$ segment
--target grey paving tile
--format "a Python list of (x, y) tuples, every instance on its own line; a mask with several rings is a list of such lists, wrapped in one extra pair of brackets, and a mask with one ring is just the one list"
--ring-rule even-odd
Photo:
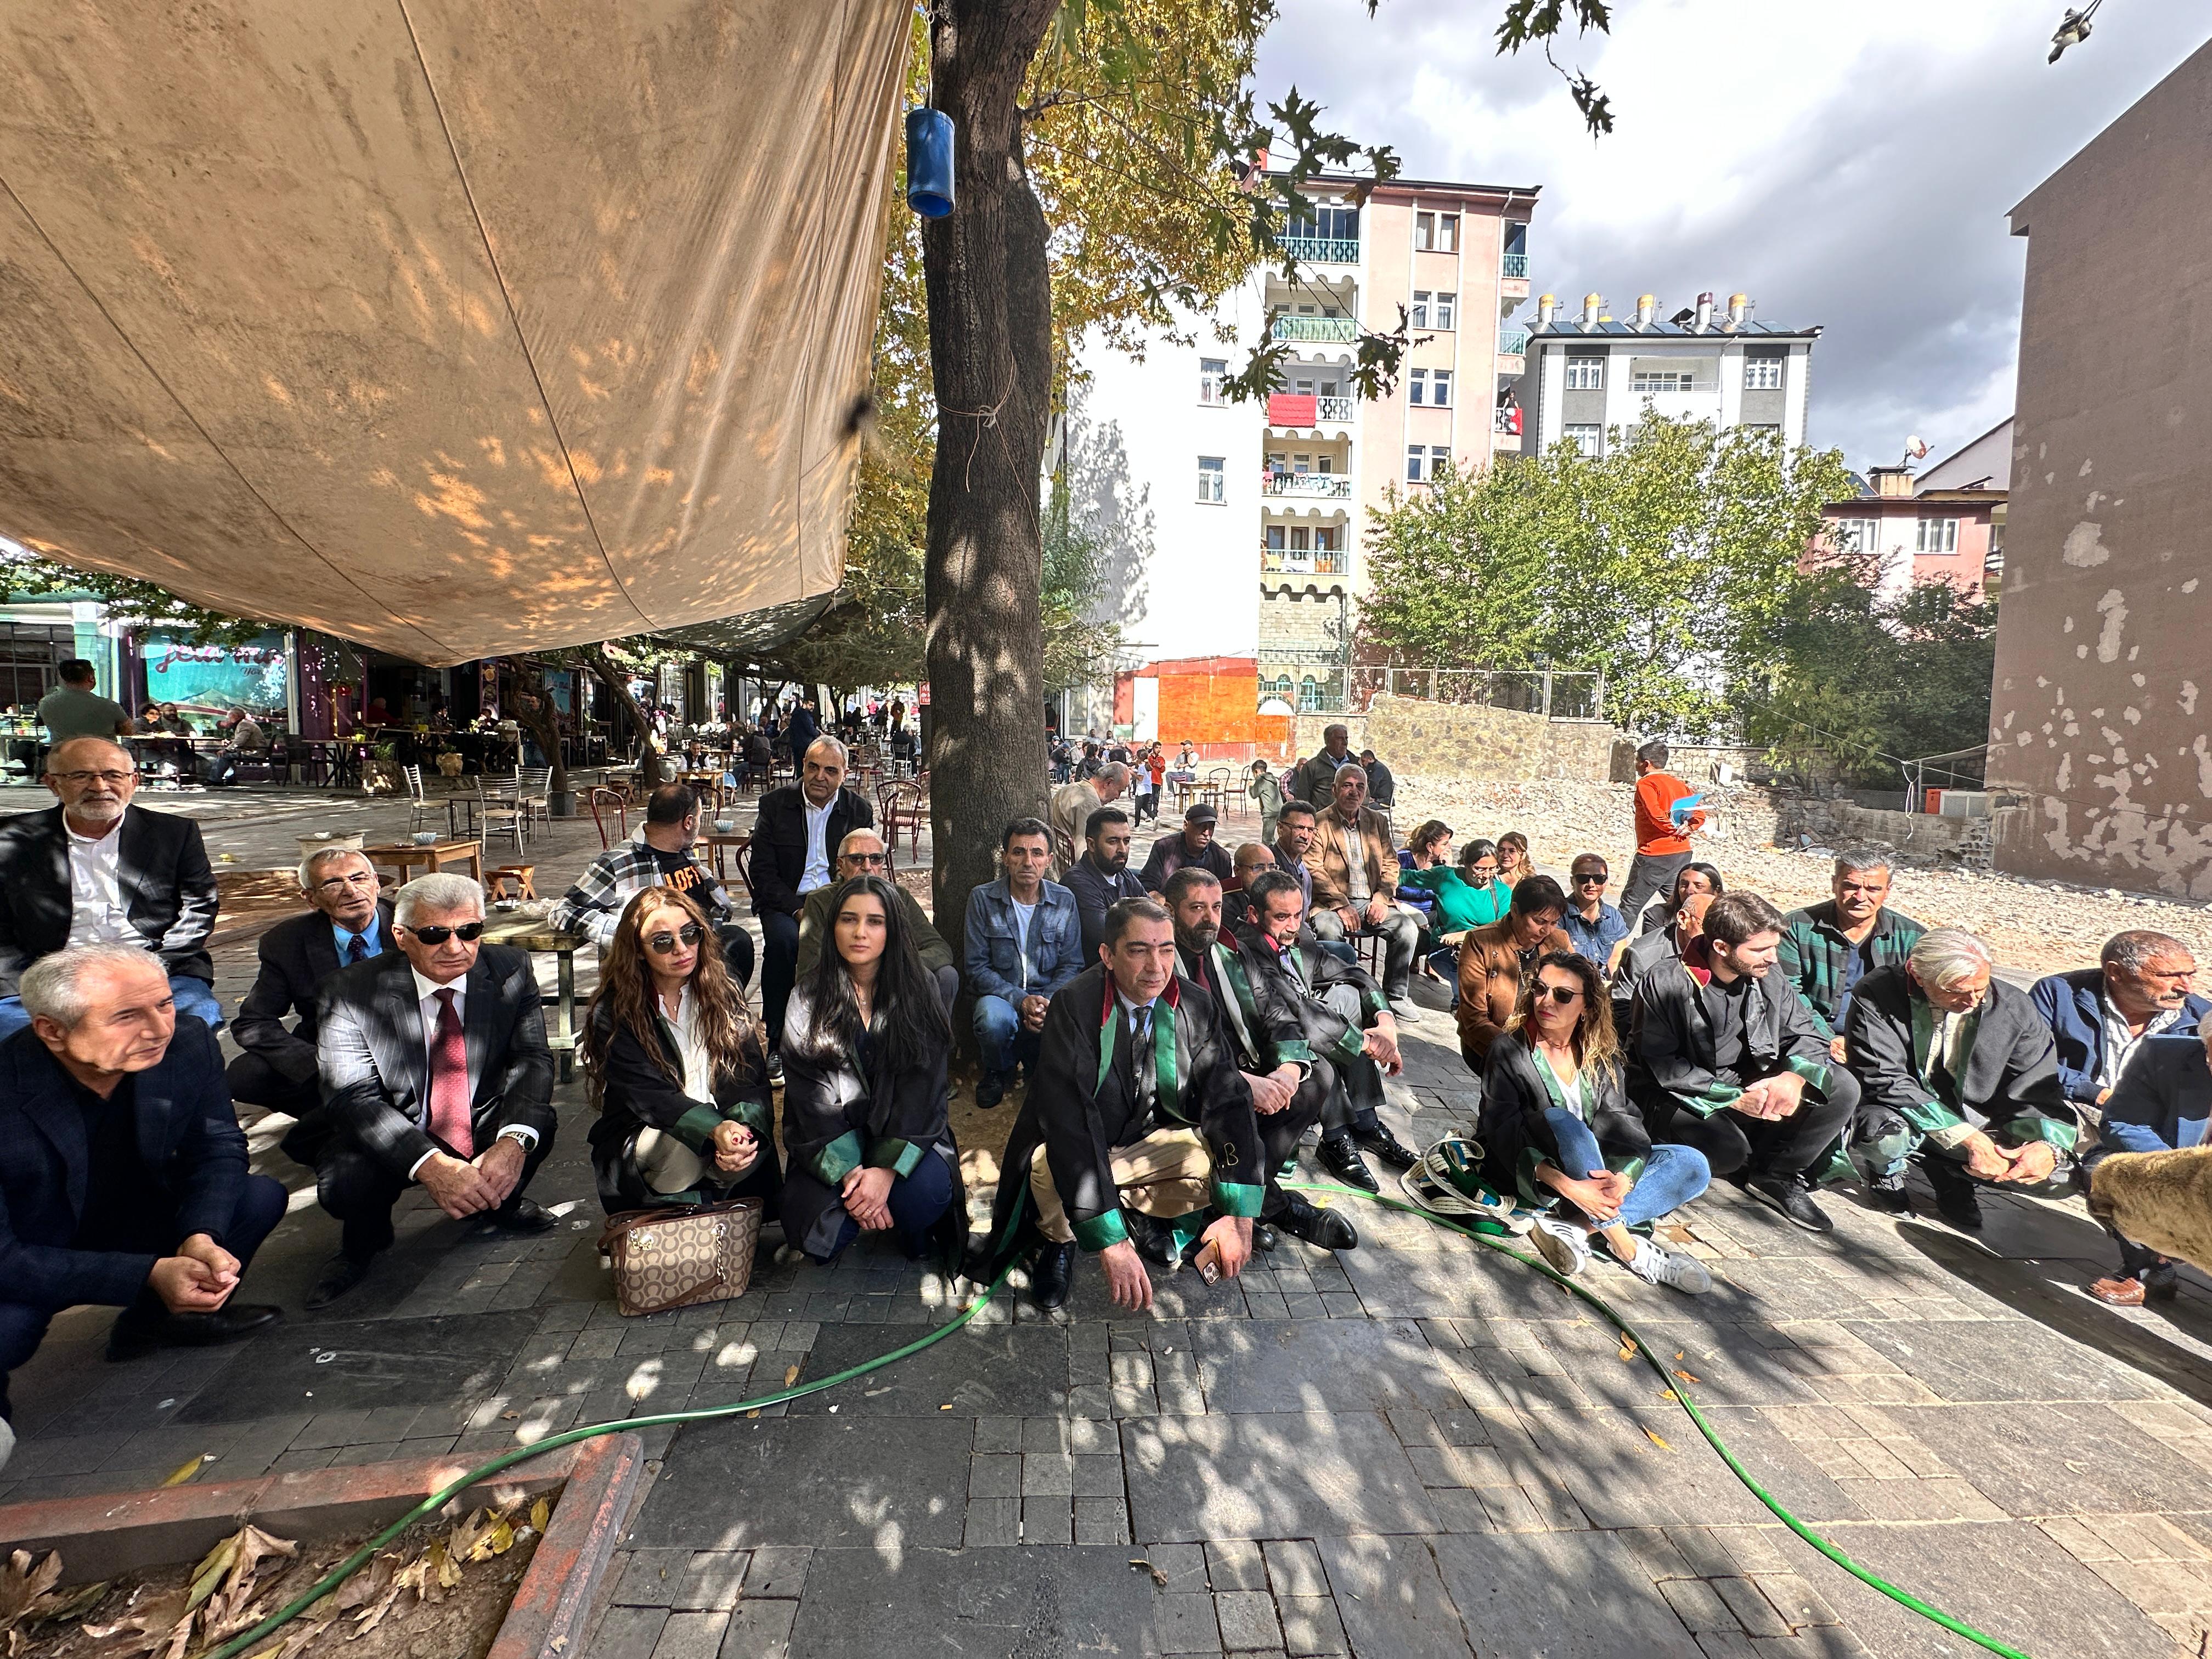
[(536, 1328), (535, 1316), (523, 1312), (482, 1313), (412, 1320), (376, 1320), (293, 1327), (282, 1325), (233, 1351), (232, 1359), (178, 1415), (180, 1423), (231, 1423), (295, 1413), (311, 1391), (319, 1413), (375, 1409), (397, 1394), (422, 1404), (482, 1395), (498, 1382)]
[(720, 1650), (720, 1659), (787, 1659), (792, 1650), (792, 1633), (801, 1603), (787, 1601), (743, 1601), (731, 1614)]
[(1480, 1653), (1514, 1651), (1534, 1659), (1701, 1659), (1696, 1644), (1630, 1549), (1606, 1532), (1553, 1532), (1533, 1535), (1455, 1534), (1434, 1540), (1436, 1563)]
[(1268, 1540), (1262, 1546), (1270, 1585), (1279, 1597), (1327, 1595), (1327, 1583), (1318, 1549), (1311, 1540)]
[(680, 1609), (715, 1610), (726, 1611), (738, 1604), (743, 1581), (750, 1564), (747, 1552), (706, 1551), (693, 1553), (687, 1561), (677, 1595), (670, 1605)]
[(1282, 1650), (1284, 1639), (1273, 1597), (1263, 1589), (1245, 1589), (1216, 1593), (1214, 1599), (1220, 1644), (1224, 1651), (1235, 1653), (1261, 1652)]
[(1372, 1411), (1404, 1404), (1447, 1409), (1460, 1403), (1459, 1395), (1439, 1364), (1438, 1357), (1411, 1320), (1358, 1321), (1208, 1326), (1196, 1334), (1201, 1382), (1209, 1409), (1218, 1412)]
[(1332, 1524), (1391, 1532), (1433, 1531), (1437, 1516), (1401, 1446), (1377, 1415), (1275, 1413), (1146, 1419), (1121, 1425), (1123, 1458), (1136, 1536), (1140, 1541), (1315, 1536)]
[[(1217, 1594), (1235, 1590), (1257, 1591), (1267, 1589), (1266, 1562), (1259, 1542), (1243, 1540), (1218, 1540), (1206, 1544), (1209, 1583)], [(1254, 1643), (1247, 1645), (1263, 1646), (1270, 1644)]]
[(719, 1611), (689, 1611), (674, 1613), (664, 1626), (652, 1651), (652, 1659), (718, 1659), (730, 1619), (729, 1613)]
[(810, 1575), (815, 1551), (806, 1547), (771, 1546), (753, 1550), (743, 1585), (744, 1595), (757, 1599), (796, 1599), (803, 1594)]
[(1079, 1545), (1127, 1545), (1131, 1536), (1127, 1502), (1118, 1496), (1111, 1498), (1078, 1498), (1073, 1500), (1074, 1541)]
[(1285, 1640), (1285, 1652), (1290, 1656), (1347, 1656), (1352, 1653), (1333, 1599), (1325, 1595), (1278, 1595), (1277, 1607)]
[(2080, 1404), (2064, 1409), (2065, 1432), (2060, 1442), (2024, 1441), (2008, 1427), (2016, 1413), (1991, 1409), (1897, 1407), (1885, 1408), (1893, 1419), (1954, 1469), (1971, 1472), (1971, 1485), (2005, 1511), (2021, 1516), (2211, 1509), (2206, 1471), (2102, 1404)]
[(669, 1616), (665, 1608), (611, 1606), (601, 1619), (586, 1650), (590, 1659), (652, 1659), (654, 1646)]
[(1392, 1655), (1394, 1659), (1464, 1659), (1472, 1650), (1464, 1625), (1425, 1540), (1418, 1538), (1370, 1535), (1325, 1536), (1317, 1540), (1338, 1614), (1354, 1654)]

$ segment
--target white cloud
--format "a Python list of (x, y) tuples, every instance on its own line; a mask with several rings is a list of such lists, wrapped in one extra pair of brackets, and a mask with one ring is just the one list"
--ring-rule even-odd
[(1612, 33), (1559, 47), (1560, 64), (1587, 70), (1613, 99), (1615, 132), (1591, 141), (1561, 82), (1538, 57), (1497, 58), (1492, 35), (1502, 0), (1389, 0), (1374, 20), (1353, 0), (1287, 0), (1261, 55), (1258, 88), (1264, 100), (1291, 86), (1328, 107), (1324, 123), (1363, 142), (1395, 144), (1407, 176), (1544, 187), (1531, 234), (1533, 287), (1571, 301), (1595, 289), (1620, 312), (1651, 290), (1668, 313), (1705, 290), (1751, 293), (1765, 321), (1826, 325), (1813, 367), (1811, 435), (1860, 466), (1894, 459), (1907, 433), (1919, 433), (1940, 454), (1975, 436), (2011, 410), (2024, 243), (2009, 236), (2006, 214), (2018, 200), (2203, 41), (2203, 8), (2137, 0), (2101, 9), (2094, 37), (2053, 67), (2045, 62), (2061, 0), (1921, 0), (1906, 7), (1825, 0), (1747, 6), (1741, 0), (1618, 0)]

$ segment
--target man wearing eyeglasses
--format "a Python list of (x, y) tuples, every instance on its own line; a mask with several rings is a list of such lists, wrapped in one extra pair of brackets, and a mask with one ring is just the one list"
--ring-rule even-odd
[[(872, 874), (888, 878), (890, 873), (887, 850), (882, 839), (872, 829), (850, 831), (839, 845), (834, 881), (808, 894), (800, 917), (795, 976), (802, 980), (812, 969), (832, 929), (832, 904), (843, 882), (859, 875)], [(940, 1000), (949, 1016), (958, 989), (959, 974), (952, 951), (904, 886), (896, 888), (908, 938), (913, 942), (925, 968), (934, 976)]]
[(374, 1256), (394, 1243), (393, 1207), (410, 1186), (420, 1184), (447, 1215), (518, 1234), (544, 1232), (556, 1219), (523, 1194), (554, 1140), (553, 1069), (536, 981), (526, 951), (478, 943), (483, 927), (483, 889), (470, 878), (440, 872), (410, 881), (396, 896), (392, 930), (398, 950), (340, 969), (325, 983), (319, 1000), (318, 1061), (323, 1104), (285, 1136), (285, 1153), (315, 1170), (320, 1205), (343, 1224), (342, 1246), (306, 1299), (310, 1310), (329, 1305), (368, 1278)]
[(120, 745), (100, 737), (80, 737), (57, 745), (49, 755), (45, 781), (61, 804), (45, 811), (21, 814), (0, 825), (0, 1039), (29, 1024), (16, 990), (21, 974), (33, 962), (72, 945), (121, 945), (157, 956), (168, 975), (177, 1009), (218, 1029), (222, 1018), (212, 989), (214, 969), (205, 946), (218, 910), (219, 895), (197, 823), (183, 817), (147, 811), (131, 805), (138, 780), (132, 758)]
[(699, 831), (699, 800), (695, 792), (682, 784), (662, 784), (648, 795), (644, 822), (626, 843), (605, 851), (592, 861), (553, 907), (550, 920), (556, 929), (589, 936), (604, 953), (612, 942), (618, 921), (630, 897), (642, 888), (665, 885), (686, 892), (714, 919), (729, 968), (741, 990), (750, 982), (756, 952), (751, 937), (738, 921), (719, 880), (691, 854)]
[[(240, 1004), (232, 1033), (243, 1052), (228, 1067), (227, 1079), (234, 1101), (302, 1117), (319, 1105), (317, 1066), (317, 1004), (321, 984), (342, 968), (397, 950), (390, 905), (380, 901), (379, 879), (369, 860), (357, 850), (327, 848), (307, 856), (298, 871), (299, 884), (313, 909), (280, 923), (261, 936), (256, 982)], [(288, 1030), (284, 1018), (296, 1012), (297, 1021)]]

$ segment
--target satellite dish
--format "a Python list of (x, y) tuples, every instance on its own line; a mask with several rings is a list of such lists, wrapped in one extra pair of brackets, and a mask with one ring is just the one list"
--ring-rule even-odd
[(1261, 715), (1274, 717), (1294, 717), (1296, 711), (1291, 704), (1280, 697), (1271, 696), (1261, 702), (1256, 712)]
[(1906, 459), (1923, 459), (1928, 452), (1928, 446), (1923, 439), (1917, 435), (1911, 435), (1907, 438), (1905, 447)]

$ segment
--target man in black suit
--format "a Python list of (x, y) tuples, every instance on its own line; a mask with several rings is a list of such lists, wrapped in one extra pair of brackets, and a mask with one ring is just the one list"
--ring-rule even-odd
[[(320, 985), (340, 969), (397, 949), (390, 905), (380, 903), (379, 878), (368, 859), (358, 851), (341, 848), (314, 852), (300, 866), (299, 882), (314, 910), (277, 924), (260, 939), (257, 980), (240, 1006), (232, 1034), (243, 1051), (228, 1067), (228, 1083), (233, 1100), (303, 1118), (319, 1105), (316, 1008)], [(299, 1018), (289, 1030), (283, 1021), (295, 1012)]]
[(751, 845), (750, 870), (757, 910), (763, 933), (763, 991), (772, 1070), (780, 1074), (780, 1048), (785, 1011), (795, 978), (799, 921), (806, 895), (832, 881), (836, 853), (851, 830), (874, 827), (872, 811), (864, 795), (843, 786), (849, 763), (846, 747), (835, 738), (818, 737), (803, 751), (799, 783), (770, 791), (760, 799)]
[(132, 757), (116, 743), (87, 736), (60, 744), (49, 755), (45, 781), (61, 804), (42, 812), (20, 814), (0, 827), (0, 1038), (29, 1024), (16, 988), (21, 975), (34, 961), (73, 945), (113, 944), (140, 949), (157, 957), (167, 975), (178, 1012), (194, 1014), (214, 1030), (222, 1024), (206, 945), (218, 910), (219, 896), (197, 823), (131, 805), (138, 779)]
[(9, 1415), (5, 1377), (35, 1352), (53, 1315), (79, 1304), (121, 1305), (108, 1345), (109, 1358), (124, 1359), (157, 1346), (230, 1341), (273, 1322), (278, 1311), (230, 1300), (255, 1250), (285, 1214), (287, 1194), (281, 1182), (248, 1173), (246, 1145), (225, 1091), (215, 1038), (198, 1019), (178, 1017), (161, 962), (137, 947), (105, 945), (68, 948), (45, 957), (22, 974), (19, 993), (30, 1011), (31, 1026), (0, 1044), (0, 1419)]
[(286, 1136), (284, 1151), (316, 1170), (321, 1206), (343, 1224), (342, 1248), (307, 1299), (310, 1310), (328, 1305), (366, 1279), (375, 1255), (393, 1243), (392, 1207), (409, 1186), (418, 1183), (454, 1219), (480, 1215), (501, 1231), (528, 1233), (550, 1229), (555, 1218), (523, 1193), (554, 1141), (553, 1068), (537, 985), (526, 952), (477, 944), (483, 921), (482, 888), (460, 875), (432, 874), (410, 882), (397, 894), (393, 929), (398, 950), (340, 970), (325, 981), (319, 1000), (318, 1059), (323, 1104)]

